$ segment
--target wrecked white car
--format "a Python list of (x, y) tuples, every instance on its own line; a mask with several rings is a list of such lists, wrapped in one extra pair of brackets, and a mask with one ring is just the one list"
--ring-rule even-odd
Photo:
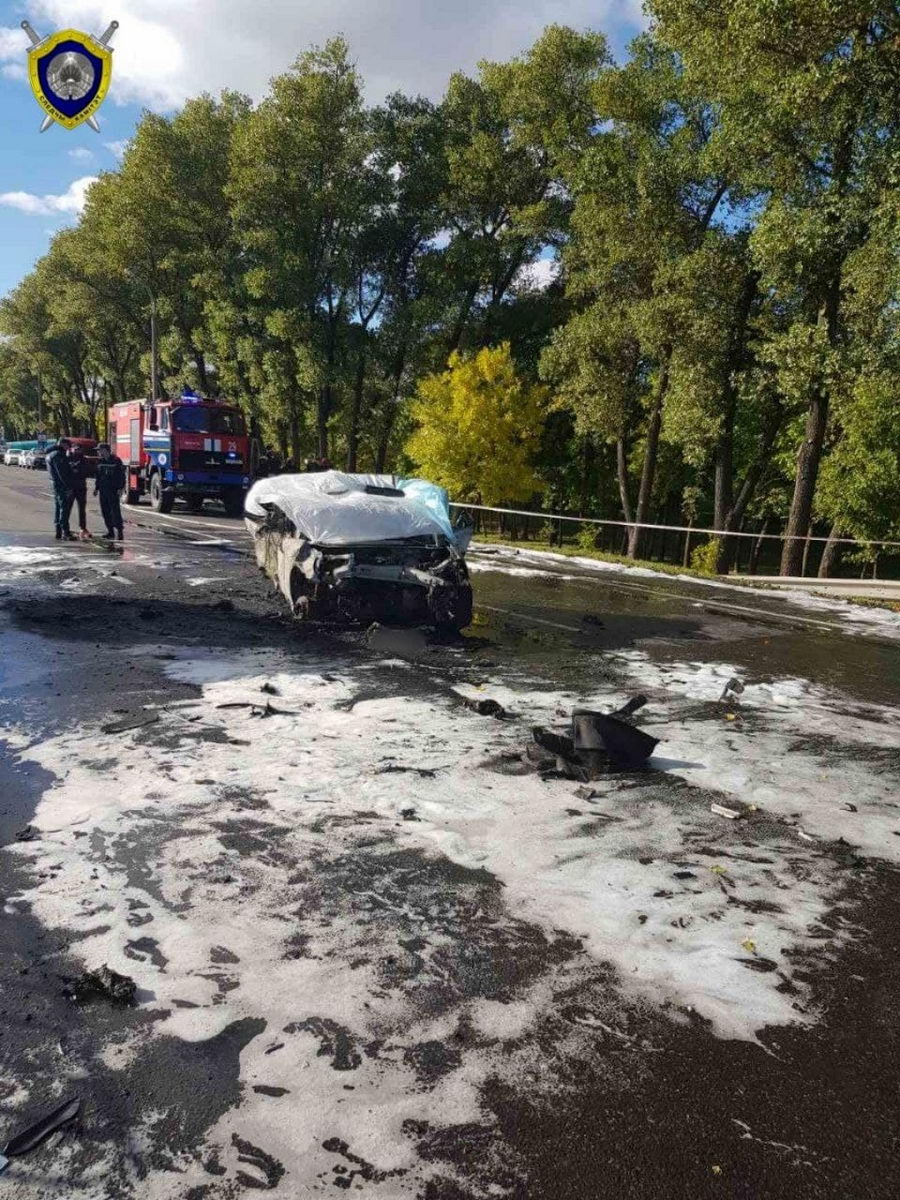
[(453, 528), (446, 491), (424, 480), (384, 475), (350, 474), (334, 470), (317, 473), (285, 475), (259, 480), (246, 495), (245, 520), (253, 536), (258, 564), (284, 594), (295, 616), (307, 620), (420, 624), (458, 631), (469, 625), (472, 618), (472, 591), (464, 556), (471, 531)]

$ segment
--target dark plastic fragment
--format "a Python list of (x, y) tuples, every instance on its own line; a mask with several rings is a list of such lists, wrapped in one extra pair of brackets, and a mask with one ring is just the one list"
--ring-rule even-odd
[(80, 1111), (81, 1101), (79, 1097), (72, 1097), (62, 1103), (20, 1133), (11, 1138), (3, 1152), (6, 1157), (13, 1157), (28, 1153), (37, 1147), (52, 1133), (75, 1119)]

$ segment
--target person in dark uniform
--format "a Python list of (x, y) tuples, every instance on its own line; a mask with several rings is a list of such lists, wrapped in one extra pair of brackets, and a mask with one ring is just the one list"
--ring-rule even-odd
[(87, 529), (86, 517), (88, 465), (82, 446), (76, 443), (71, 446), (68, 456), (68, 461), (72, 476), (72, 489), (68, 499), (67, 520), (68, 525), (73, 505), (77, 503), (80, 535), (82, 539), (88, 539), (90, 535)]
[(110, 539), (123, 540), (123, 520), (120, 503), (120, 494), (125, 485), (126, 477), (124, 465), (118, 457), (111, 453), (110, 444), (100, 443), (97, 448), (98, 456), (94, 495), (99, 496), (101, 511), (106, 527), (105, 536)]
[(76, 540), (69, 527), (69, 514), (71, 507), (70, 495), (73, 489), (74, 481), (68, 457), (70, 442), (63, 437), (47, 456), (46, 465), (53, 489), (55, 510), (54, 514), (55, 534), (57, 540)]

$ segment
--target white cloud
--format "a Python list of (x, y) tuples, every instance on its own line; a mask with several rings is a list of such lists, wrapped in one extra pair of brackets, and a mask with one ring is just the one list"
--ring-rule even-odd
[(123, 139), (115, 141), (105, 142), (104, 145), (117, 160), (121, 160), (128, 145), (128, 139)]
[(0, 58), (5, 60), (20, 57), (24, 60), (25, 51), (29, 43), (27, 36), (21, 28), (5, 27), (0, 27)]
[(94, 161), (95, 157), (94, 153), (86, 147), (82, 146), (78, 146), (68, 151), (68, 156), (74, 160), (82, 162), (90, 162)]
[[(100, 35), (113, 15), (121, 24), (112, 40), (114, 75), (110, 98), (121, 103), (136, 102), (158, 109), (172, 108), (198, 92), (235, 88), (259, 99), (272, 76), (285, 70), (301, 51), (344, 31), (367, 84), (369, 100), (378, 100), (395, 88), (439, 97), (452, 70), (473, 70), (480, 58), (504, 59), (527, 48), (549, 22), (561, 22), (580, 28), (602, 28), (620, 42), (645, 25), (640, 0), (556, 0), (459, 0), (451, 5), (444, 0), (233, 0), (119, 0), (26, 0), (25, 11), (39, 35), (67, 25)], [(24, 35), (17, 29), (0, 29), (0, 59), (24, 56)]]
[(27, 80), (27, 72), (24, 63), (14, 62), (7, 62), (0, 69), (0, 73), (4, 78), (15, 81), (23, 81)]
[(79, 214), (84, 207), (87, 191), (96, 178), (95, 176), (85, 176), (72, 182), (64, 193), (39, 195), (22, 191), (9, 192), (0, 194), (0, 205), (16, 209), (30, 215)]

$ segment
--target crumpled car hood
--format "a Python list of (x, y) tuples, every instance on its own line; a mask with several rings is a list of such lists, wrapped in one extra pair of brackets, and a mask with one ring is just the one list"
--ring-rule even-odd
[[(358, 545), (420, 537), (441, 537), (456, 545), (456, 536), (450, 521), (448, 498), (445, 490), (425, 480), (400, 478), (390, 475), (352, 474), (333, 470), (323, 472), (277, 476), (256, 481), (247, 496), (244, 509), (249, 519), (261, 520), (266, 516), (266, 506), (274, 504), (292, 521), (298, 533), (314, 544), (322, 546)], [(404, 492), (403, 496), (378, 495), (367, 491), (367, 487), (394, 488)]]

